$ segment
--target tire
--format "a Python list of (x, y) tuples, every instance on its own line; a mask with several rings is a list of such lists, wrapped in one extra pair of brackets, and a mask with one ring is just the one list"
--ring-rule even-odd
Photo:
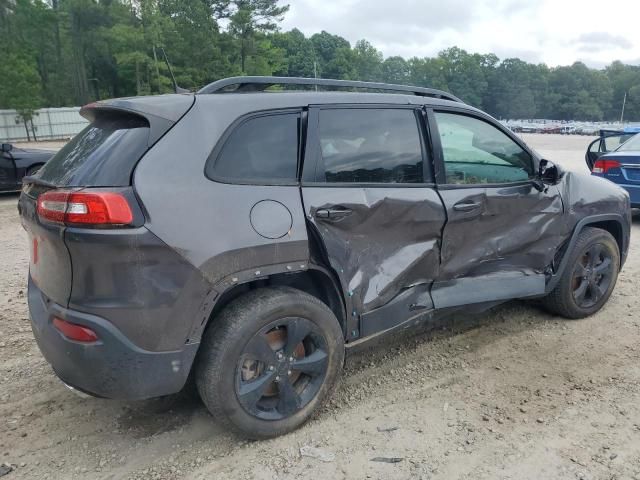
[(317, 298), (289, 287), (274, 287), (254, 290), (233, 301), (214, 319), (204, 335), (196, 366), (195, 376), (197, 389), (204, 404), (216, 420), (245, 437), (253, 439), (263, 439), (285, 434), (299, 427), (311, 417), (332, 393), (341, 373), (344, 360), (344, 340), (342, 330), (333, 312)]
[(542, 301), (544, 307), (551, 312), (572, 319), (578, 319), (587, 317), (600, 310), (610, 297), (616, 282), (620, 265), (620, 254), (617, 242), (609, 232), (598, 228), (586, 227), (579, 233), (574, 249), (569, 253), (570, 257), (566, 267), (553, 291)]

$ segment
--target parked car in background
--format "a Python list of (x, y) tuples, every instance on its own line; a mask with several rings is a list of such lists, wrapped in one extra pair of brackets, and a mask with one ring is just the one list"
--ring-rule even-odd
[[(442, 90), (341, 80), (260, 77), (241, 77), (216, 81), (194, 94), (117, 99), (90, 104), (80, 111), (91, 123), (25, 184), (18, 205), (31, 250), (28, 301), (34, 336), (44, 356), (64, 383), (87, 394), (116, 399), (141, 399), (177, 393), (193, 377), (202, 400), (216, 419), (250, 438), (274, 437), (299, 427), (329, 398), (340, 376), (346, 350), (388, 333), (439, 320), (455, 311), (478, 312), (514, 298), (538, 298), (553, 314), (579, 319), (597, 312), (609, 299), (627, 255), (631, 220), (628, 193), (608, 181), (565, 171), (542, 158), (497, 120)], [(358, 91), (299, 91), (300, 86)], [(276, 85), (292, 86), (298, 91), (264, 91)]]
[(592, 175), (605, 178), (619, 185), (629, 192), (632, 207), (636, 208), (640, 208), (640, 134), (635, 134), (612, 151), (600, 155), (593, 165)]
[(622, 144), (638, 133), (640, 133), (640, 126), (630, 126), (620, 130), (602, 129), (598, 131), (599, 138), (591, 142), (587, 148), (585, 159), (590, 171), (592, 170), (597, 159), (601, 156), (616, 149)]
[(21, 189), (23, 177), (33, 175), (55, 154), (55, 151), (40, 149), (26, 149), (17, 147), (9, 143), (2, 143), (0, 151), (0, 191), (17, 191)]

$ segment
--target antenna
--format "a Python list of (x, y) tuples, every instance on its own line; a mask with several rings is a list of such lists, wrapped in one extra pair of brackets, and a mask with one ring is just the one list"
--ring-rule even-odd
[(165, 51), (163, 47), (160, 47), (160, 51), (161, 49), (166, 64), (173, 83), (175, 93), (190, 93), (189, 90), (182, 88), (178, 86), (174, 75), (169, 61)]

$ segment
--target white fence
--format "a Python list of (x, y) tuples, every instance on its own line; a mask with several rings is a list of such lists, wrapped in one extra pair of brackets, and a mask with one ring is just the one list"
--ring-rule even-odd
[(87, 125), (88, 121), (79, 115), (80, 107), (65, 107), (63, 108), (46, 108), (37, 110), (33, 118), (33, 131), (30, 123), (28, 124), (29, 132), (27, 136), (27, 130), (24, 123), (15, 110), (0, 110), (0, 141), (4, 142), (17, 141), (26, 141), (30, 135), (32, 141), (34, 136), (38, 140), (54, 140), (67, 139), (73, 136), (79, 132)]

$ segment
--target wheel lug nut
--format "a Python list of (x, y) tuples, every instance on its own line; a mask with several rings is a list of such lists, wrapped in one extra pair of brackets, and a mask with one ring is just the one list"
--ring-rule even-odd
[(272, 364), (270, 367), (269, 365), (269, 370), (272, 371), (274, 370), (274, 366)]
[(293, 357), (289, 357), (289, 362), (291, 362), (295, 359)]
[(276, 376), (275, 379), (276, 382), (280, 381), (280, 376)]
[(290, 370), (288, 370), (288, 375), (291, 375), (292, 373), (292, 371)]

